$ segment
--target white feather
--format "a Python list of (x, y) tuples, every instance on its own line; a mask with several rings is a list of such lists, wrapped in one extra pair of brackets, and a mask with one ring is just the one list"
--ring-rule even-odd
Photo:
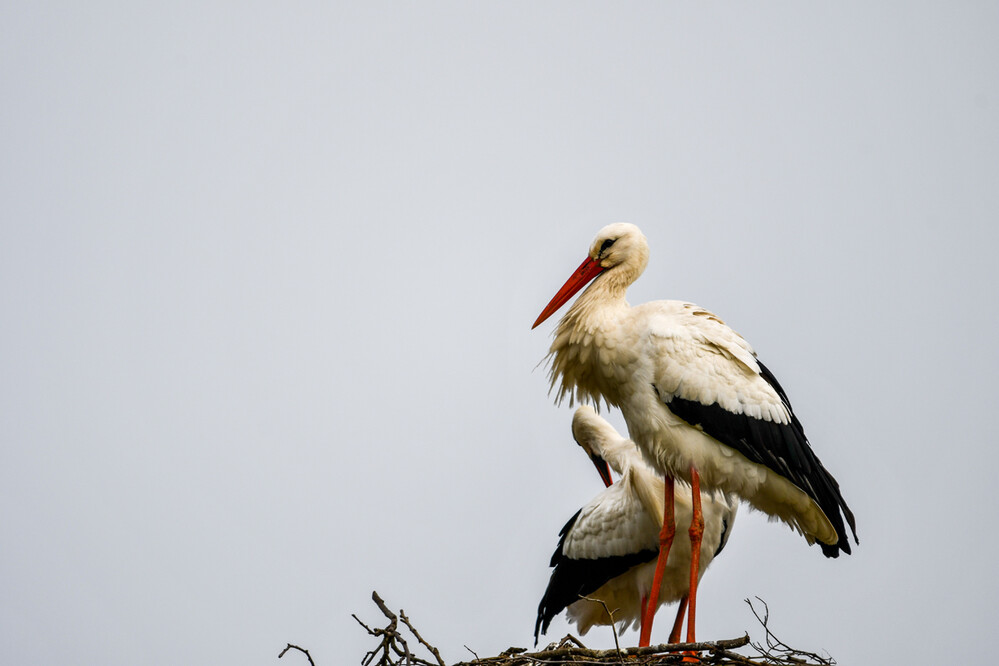
[(809, 495), (785, 478), (724, 445), (672, 413), (666, 406), (677, 397), (709, 405), (714, 403), (731, 412), (781, 424), (790, 423), (790, 411), (775, 389), (763, 378), (752, 347), (718, 317), (698, 306), (680, 301), (656, 301), (631, 308), (624, 298), (626, 289), (646, 267), (649, 251), (644, 237), (635, 225), (617, 224), (603, 228), (591, 246), (590, 257), (606, 269), (573, 304), (556, 329), (549, 355), (551, 384), (558, 401), (604, 402), (621, 409), (631, 436), (653, 468), (689, 483), (692, 467), (696, 468), (705, 487), (737, 496), (803, 534), (807, 540), (835, 544), (840, 537), (825, 514)]
[[(592, 559), (658, 549), (663, 513), (663, 479), (645, 463), (633, 442), (620, 436), (615, 429), (587, 405), (576, 410), (572, 432), (583, 448), (604, 458), (622, 478), (594, 498), (581, 512), (566, 539), (563, 554), (569, 557)], [(568, 606), (567, 617), (583, 635), (594, 625), (609, 625), (613, 621), (600, 601), (613, 613), (613, 620), (622, 630), (640, 622), (641, 600), (651, 592), (655, 564), (654, 560), (638, 565), (603, 585), (588, 597), (595, 601), (581, 600)], [(702, 493), (702, 507), (705, 523), (699, 566), (699, 579), (704, 574), (722, 543), (723, 529), (726, 542), (735, 522), (737, 504), (720, 495)], [(677, 602), (689, 591), (690, 541), (684, 537), (673, 540), (660, 591), (660, 605)], [(692, 517), (691, 489), (681, 483), (675, 487), (675, 516), (678, 525), (689, 524)]]

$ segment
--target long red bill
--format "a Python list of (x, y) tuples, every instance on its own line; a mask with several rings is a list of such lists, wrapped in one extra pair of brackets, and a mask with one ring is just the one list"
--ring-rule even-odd
[(595, 455), (591, 455), (591, 459), (606, 487), (610, 487), (613, 483), (609, 467), (604, 459), (594, 454)]
[(553, 314), (582, 288), (604, 270), (600, 264), (588, 256), (559, 290), (542, 312), (532, 326), (532, 329), (537, 327)]

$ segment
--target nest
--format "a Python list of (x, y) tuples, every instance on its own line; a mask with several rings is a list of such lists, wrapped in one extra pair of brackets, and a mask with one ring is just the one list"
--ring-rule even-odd
[[(530, 652), (525, 648), (511, 647), (496, 656), (480, 657), (465, 646), (473, 656), (472, 660), (454, 663), (450, 666), (551, 666), (560, 664), (650, 666), (673, 664), (699, 664), (743, 666), (833, 666), (837, 663), (830, 657), (793, 648), (777, 638), (768, 627), (769, 610), (765, 602), (757, 598), (762, 607), (760, 612), (751, 600), (745, 600), (765, 632), (763, 641), (752, 641), (748, 635), (732, 639), (692, 643), (666, 644), (644, 647), (620, 648), (615, 631), (615, 649), (595, 650), (587, 648), (571, 634), (539, 651)], [(439, 650), (422, 637), (402, 610), (397, 614), (390, 610), (377, 593), (373, 591), (372, 599), (388, 621), (385, 627), (373, 628), (354, 615), (354, 619), (379, 643), (362, 657), (360, 666), (449, 666), (441, 656)], [(296, 650), (304, 654), (311, 666), (317, 666), (307, 650), (289, 643), (278, 657), (282, 657), (290, 650)], [(741, 655), (740, 649), (750, 653)]]

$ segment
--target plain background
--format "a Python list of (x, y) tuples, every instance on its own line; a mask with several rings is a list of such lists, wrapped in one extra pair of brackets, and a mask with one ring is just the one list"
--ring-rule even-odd
[[(777, 636), (802, 650), (827, 651), (841, 663), (940, 663), (994, 633), (998, 585), (992, 564), (996, 543), (996, 227), (999, 200), (999, 7), (989, 2), (693, 3), (6, 2), (0, 9), (0, 657), (3, 663), (273, 664), (287, 641), (307, 647), (320, 665), (358, 662), (375, 643), (349, 615), (384, 624), (369, 596), (375, 588), (453, 662), (529, 644), (558, 528), (602, 486), (569, 435), (570, 408), (553, 406), (542, 361), (555, 319), (532, 332), (529, 326), (608, 222), (633, 221), (650, 238), (651, 262), (629, 300), (684, 299), (712, 309), (750, 341), (787, 390), (815, 448), (857, 515), (861, 543), (853, 556), (828, 561), (788, 529), (745, 511), (700, 591), (699, 638), (762, 637), (743, 598), (765, 598)], [(610, 631), (597, 628), (584, 639), (592, 647), (612, 646)], [(666, 610), (656, 632), (664, 639), (673, 612)], [(548, 638), (567, 632), (560, 618)]]

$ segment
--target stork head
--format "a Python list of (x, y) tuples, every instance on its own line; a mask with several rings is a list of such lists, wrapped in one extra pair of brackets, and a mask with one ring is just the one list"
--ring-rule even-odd
[(587, 405), (578, 407), (573, 418), (572, 427), (573, 437), (593, 462), (601, 478), (608, 487), (612, 484), (612, 480), (608, 464), (604, 457), (604, 445), (609, 442), (621, 438), (611, 425), (597, 414), (593, 408)]
[(642, 274), (648, 262), (649, 250), (647, 240), (637, 226), (627, 223), (615, 223), (602, 228), (591, 244), (587, 257), (560, 289), (539, 316), (531, 328), (536, 327), (552, 315), (574, 295), (587, 284), (599, 275), (606, 273), (601, 279), (609, 282), (623, 290)]
[(638, 227), (629, 223), (614, 223), (601, 229), (596, 236), (590, 246), (589, 257), (592, 261), (599, 264), (603, 270), (608, 270), (620, 266), (628, 270), (623, 272), (633, 273), (632, 281), (643, 272), (648, 263), (649, 251), (647, 239)]

